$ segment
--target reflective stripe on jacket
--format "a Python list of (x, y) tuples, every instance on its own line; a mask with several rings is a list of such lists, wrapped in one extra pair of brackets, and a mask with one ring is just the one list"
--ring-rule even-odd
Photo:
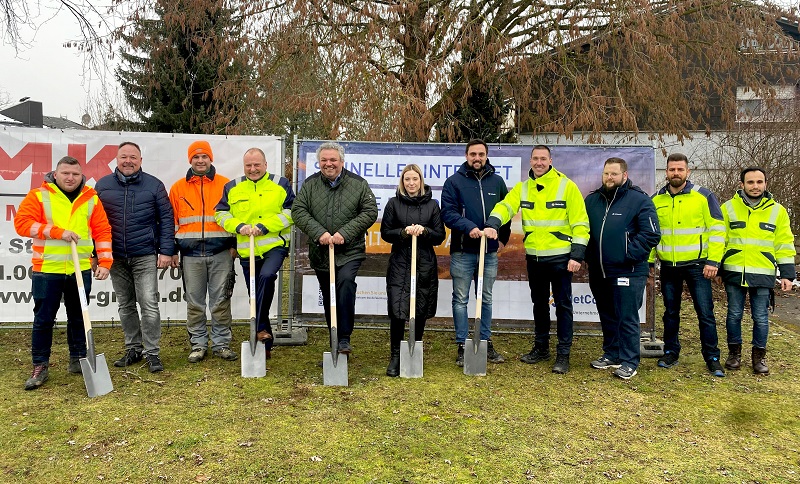
[(501, 202), (497, 203), (492, 211), (487, 225), (496, 229), (508, 222), (521, 209), (523, 231), (525, 235), (524, 244), (527, 254), (538, 258), (545, 257), (569, 256), (573, 260), (582, 261), (589, 238), (589, 222), (583, 197), (577, 185), (564, 175), (552, 167), (545, 174), (537, 178), (529, 170), (529, 178), (522, 182), (517, 183)]
[(21, 203), (14, 220), (15, 229), (19, 235), (33, 238), (32, 269), (38, 272), (62, 274), (74, 274), (74, 266), (69, 243), (61, 239), (65, 229), (75, 232), (80, 238), (77, 244), (81, 271), (90, 269), (90, 258), (96, 246), (98, 265), (109, 269), (113, 261), (111, 249), (111, 229), (103, 207), (94, 189), (84, 185), (75, 201), (70, 201), (56, 185), (52, 173), (47, 175), (41, 187), (30, 191)]
[(670, 265), (680, 265), (700, 261), (713, 266), (718, 266), (723, 254), (725, 241), (725, 227), (719, 203), (713, 193), (706, 188), (694, 185), (691, 181), (687, 181), (685, 186), (679, 193), (672, 195), (667, 184), (652, 197), (658, 216), (661, 229), (661, 240), (650, 256), (650, 262), (654, 262), (657, 255), (660, 260)]
[(239, 229), (245, 225), (255, 225), (265, 234), (255, 238), (255, 255), (260, 257), (274, 247), (289, 247), (291, 227), (293, 223), (291, 208), (295, 196), (288, 179), (272, 174), (266, 174), (262, 178), (254, 182), (244, 176), (228, 182), (224, 187), (222, 196), (216, 207), (216, 222), (230, 233), (236, 233), (238, 254), (244, 258), (249, 257), (249, 236), (239, 235)]
[(796, 252), (788, 214), (785, 208), (774, 200), (768, 191), (756, 207), (749, 207), (742, 198), (742, 189), (735, 196), (724, 204), (722, 208), (726, 230), (726, 241), (725, 254), (722, 261), (722, 277), (725, 282), (750, 287), (774, 287), (777, 273), (782, 278), (793, 280), (795, 276), (794, 260)]
[(169, 196), (173, 209), (176, 229), (175, 240), (176, 247), (183, 256), (212, 256), (235, 246), (235, 238), (217, 223), (215, 216), (215, 208), (222, 196), (224, 187), (230, 180), (216, 172), (212, 164), (204, 175), (195, 175), (190, 168), (185, 177), (175, 182), (170, 189)]

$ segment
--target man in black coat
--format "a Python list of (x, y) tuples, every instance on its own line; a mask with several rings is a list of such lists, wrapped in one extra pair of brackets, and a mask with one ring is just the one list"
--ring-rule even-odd
[(588, 265), (590, 287), (595, 299), (603, 333), (603, 355), (590, 363), (596, 369), (615, 368), (614, 375), (626, 380), (636, 375), (640, 357), (640, 323), (639, 314), (649, 270), (648, 259), (651, 249), (657, 245), (660, 239), (660, 232), (656, 210), (651, 198), (643, 191), (628, 180), (626, 161), (620, 158), (609, 158), (604, 165), (601, 187), (588, 195), (585, 200), (590, 226), (590, 237), (585, 259)]

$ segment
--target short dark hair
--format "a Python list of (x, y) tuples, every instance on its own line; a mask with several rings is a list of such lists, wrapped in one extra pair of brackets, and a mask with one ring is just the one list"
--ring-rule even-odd
[(483, 145), (486, 150), (486, 151), (488, 155), (488, 146), (484, 140), (476, 138), (469, 141), (466, 146), (465, 153), (469, 153), (469, 149), (471, 146), (478, 145), (478, 144)]
[(680, 161), (684, 161), (686, 163), (687, 169), (689, 164), (687, 156), (681, 153), (673, 153), (669, 155), (667, 159), (667, 163), (672, 162)]
[(141, 149), (138, 144), (135, 143), (130, 141), (124, 141), (118, 145), (118, 150), (127, 145), (130, 145), (136, 148), (139, 152), (141, 155)]
[(547, 150), (549, 156), (551, 157), (551, 151), (549, 147), (545, 145), (541, 144), (538, 144), (533, 147), (531, 152), (531, 156), (533, 155), (533, 151), (538, 150), (536, 149), (543, 150)]
[(740, 180), (743, 184), (745, 180), (745, 175), (750, 172), (758, 171), (762, 173), (764, 176), (764, 180), (766, 183), (767, 179), (767, 175), (765, 169), (755, 166), (751, 166), (743, 169), (740, 174)]
[(609, 164), (618, 164), (620, 165), (623, 172), (623, 173), (628, 171), (628, 168), (627, 163), (624, 159), (616, 157), (612, 157), (607, 159), (604, 163), (604, 167)]
[(79, 165), (79, 161), (76, 158), (68, 156), (64, 156), (57, 162), (56, 169), (61, 165), (63, 164), (72, 165)]

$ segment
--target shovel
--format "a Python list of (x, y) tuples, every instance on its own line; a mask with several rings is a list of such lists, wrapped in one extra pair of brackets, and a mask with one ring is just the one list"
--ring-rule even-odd
[(88, 302), (82, 275), (76, 243), (72, 240), (71, 249), (80, 301), (87, 347), (87, 356), (80, 359), (81, 370), (84, 378), (87, 393), (90, 398), (105, 395), (113, 390), (113, 386), (104, 354), (96, 355), (91, 323), (88, 307)]
[(329, 247), (329, 265), (330, 317), (331, 322), (330, 331), (330, 337), (331, 351), (323, 353), (323, 381), (325, 386), (348, 386), (348, 376), (347, 355), (338, 353), (337, 309), (336, 302), (335, 267), (334, 247), (332, 243)]
[(485, 376), (487, 368), (487, 340), (480, 340), (480, 332), (484, 262), (486, 243), (486, 235), (481, 231), (481, 239), (479, 257), (478, 273), (476, 289), (476, 314), (472, 340), (465, 340), (464, 361), (464, 375)]
[(410, 289), (409, 332), (408, 341), (401, 341), (400, 348), (400, 377), (407, 378), (421, 378), (423, 375), (423, 346), (421, 341), (416, 341), (415, 334), (416, 285), (417, 235), (412, 235)]
[(249, 243), (249, 266), (250, 310), (250, 334), (249, 341), (242, 342), (241, 347), (241, 376), (245, 378), (260, 378), (266, 376), (266, 355), (265, 346), (257, 340), (256, 306), (255, 259), (255, 249), (254, 236), (251, 233)]

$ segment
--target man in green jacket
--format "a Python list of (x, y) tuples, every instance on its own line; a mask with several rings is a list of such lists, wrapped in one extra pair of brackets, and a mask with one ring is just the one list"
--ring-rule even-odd
[(338, 353), (350, 354), (352, 350), (350, 342), (355, 312), (356, 288), (356, 276), (361, 264), (366, 258), (365, 234), (376, 220), (378, 213), (377, 203), (367, 181), (344, 168), (344, 148), (337, 143), (325, 142), (316, 150), (320, 171), (308, 177), (304, 182), (294, 202), (292, 213), (296, 226), (309, 237), (309, 265), (314, 269), (322, 291), (324, 311), (327, 323), (330, 328), (330, 294), (327, 289), (330, 285), (328, 245), (335, 246), (335, 282), (338, 337)]

